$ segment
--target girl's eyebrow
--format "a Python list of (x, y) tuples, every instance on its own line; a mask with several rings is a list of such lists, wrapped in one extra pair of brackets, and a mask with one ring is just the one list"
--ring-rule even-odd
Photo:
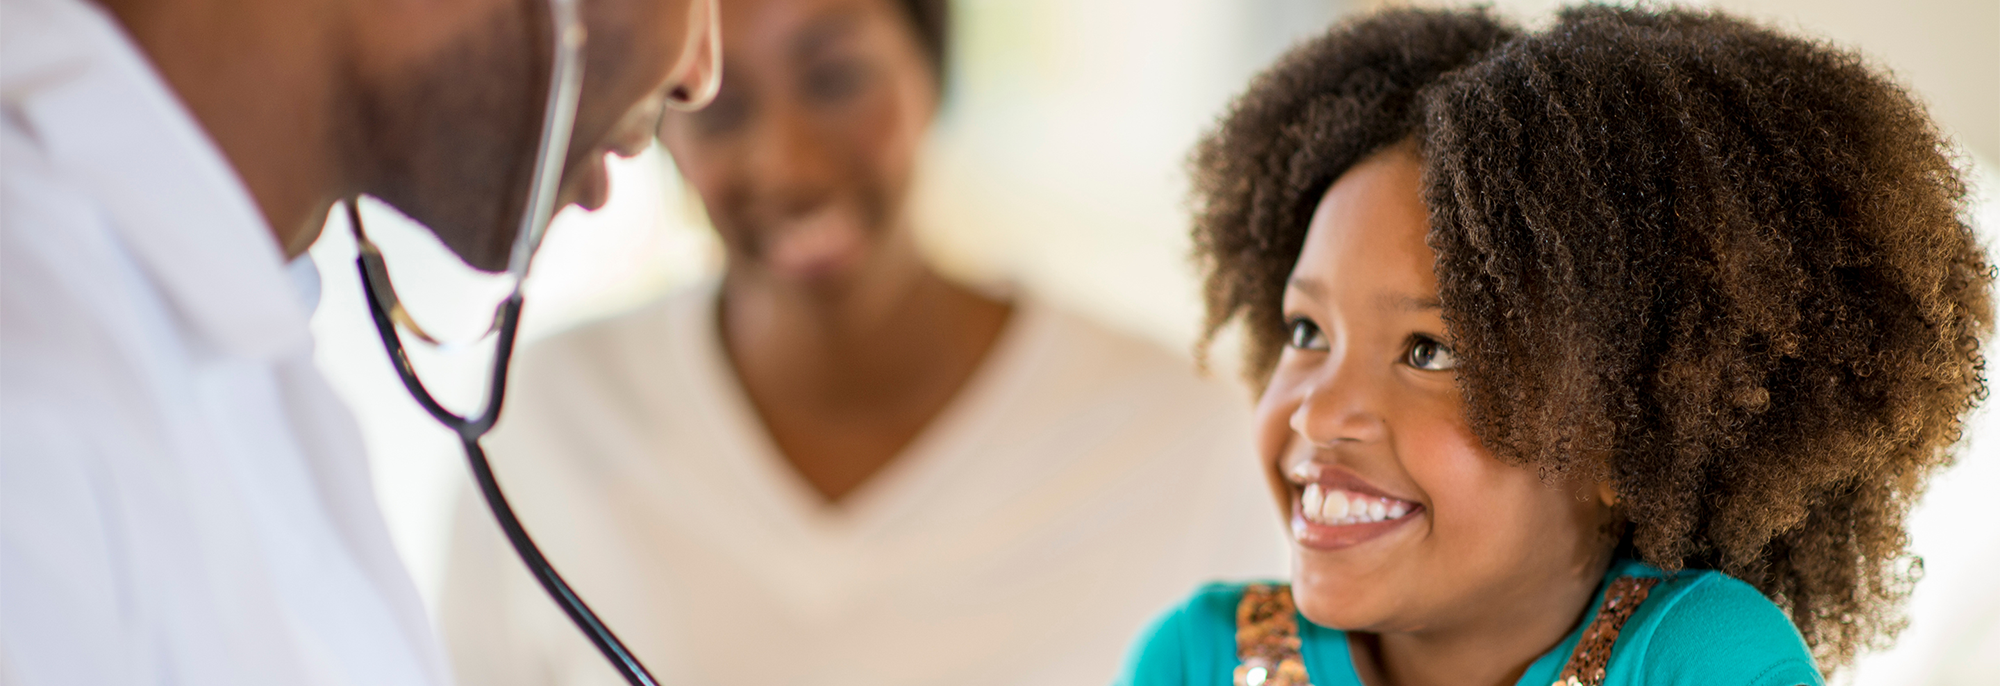
[(1325, 298), (1324, 286), (1317, 280), (1309, 277), (1293, 276), (1286, 281), (1287, 287), (1300, 292), (1308, 298), (1316, 302), (1323, 302)]
[(1400, 311), (1413, 311), (1418, 312), (1436, 310), (1440, 310), (1442, 306), (1441, 301), (1434, 297), (1415, 297), (1407, 295), (1395, 295), (1385, 294), (1379, 298), (1379, 305), (1385, 309)]
[[(1435, 297), (1422, 297), (1406, 294), (1386, 293), (1376, 297), (1377, 306), (1385, 310), (1408, 312), (1424, 312), (1442, 309), (1441, 301)], [(1326, 292), (1324, 285), (1318, 280), (1310, 277), (1294, 276), (1288, 279), (1286, 284), (1289, 289), (1296, 290), (1308, 298), (1316, 302), (1325, 302)]]

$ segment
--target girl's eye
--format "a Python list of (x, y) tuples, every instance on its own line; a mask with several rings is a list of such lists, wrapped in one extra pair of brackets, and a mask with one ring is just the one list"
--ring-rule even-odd
[(1453, 369), (1458, 365), (1455, 354), (1447, 345), (1432, 338), (1420, 336), (1414, 339), (1406, 356), (1406, 362), (1414, 368), (1429, 371), (1445, 371)]
[(1288, 325), (1289, 331), (1289, 337), (1288, 344), (1293, 348), (1305, 350), (1326, 350), (1327, 346), (1322, 332), (1314, 323), (1307, 319), (1299, 318), (1290, 321)]

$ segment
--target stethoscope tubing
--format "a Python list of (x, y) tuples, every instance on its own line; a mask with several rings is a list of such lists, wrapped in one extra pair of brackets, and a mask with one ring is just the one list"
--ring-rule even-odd
[(479, 417), (462, 417), (445, 408), (427, 391), (409, 360), (391, 317), (382, 307), (366, 259), (357, 259), (357, 267), (373, 322), (397, 374), (407, 391), (430, 415), (458, 436), (474, 480), (492, 515), (525, 566), (551, 598), (631, 686), (658, 686), (649, 671), (564, 579), (534, 541), (508, 501), (478, 440), (493, 427), (505, 397), (507, 374), (516, 338), (522, 298), (517, 292), (502, 305), (495, 357), (486, 406)]
[[(654, 677), (557, 571), (527, 531), (504, 494), (479, 440), (494, 427), (501, 410), (523, 302), (522, 289), (530, 264), (558, 204), (557, 197), (581, 92), (583, 63), (580, 58), (587, 35), (578, 15), (578, 0), (548, 0), (555, 42), (546, 106), (528, 200), (507, 267), (514, 289), (497, 310), (490, 331), (498, 334), (485, 405), (475, 417), (462, 416), (444, 407), (429, 393), (409, 359), (398, 330), (401, 323), (420, 339), (436, 343), (402, 308), (380, 251), (366, 238), (356, 196), (345, 200), (349, 223), (358, 241), (357, 267), (370, 315), (394, 370), (410, 395), (428, 414), (457, 435), (480, 494), (518, 556), (547, 594), (631, 686), (658, 686)], [(668, 99), (674, 109), (693, 110), (713, 99), (719, 86), (720, 40), (714, 0), (698, 0), (707, 13), (697, 15), (706, 25), (706, 58), (713, 73), (682, 103)]]
[[(410, 395), (428, 414), (457, 435), (478, 490), (513, 549), (541, 587), (631, 686), (658, 686), (653, 676), (559, 573), (531, 537), (508, 501), (479, 441), (493, 427), (502, 409), (523, 299), (520, 289), (531, 259), (552, 216), (580, 92), (584, 30), (577, 16), (576, 0), (549, 0), (555, 41), (547, 103), (528, 200), (507, 270), (514, 278), (514, 290), (498, 309), (493, 330), (498, 333), (485, 404), (475, 417), (461, 416), (444, 407), (428, 392), (409, 359), (398, 331), (397, 315), (404, 315), (380, 253), (365, 235), (356, 197), (346, 199), (347, 216), (358, 243), (357, 269), (372, 320), (396, 374)], [(429, 336), (411, 321), (414, 334), (429, 341)]]

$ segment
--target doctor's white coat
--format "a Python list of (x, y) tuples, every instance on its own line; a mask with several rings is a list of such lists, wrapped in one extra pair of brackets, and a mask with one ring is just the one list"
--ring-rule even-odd
[(308, 305), (285, 271), (284, 258), (250, 196), (219, 151), (112, 19), (84, 0), (4, 0), (0, 30), (0, 684), (12, 686), (320, 686), (433, 686), (449, 681), (441, 652), (376, 508), (356, 426), (313, 366)]

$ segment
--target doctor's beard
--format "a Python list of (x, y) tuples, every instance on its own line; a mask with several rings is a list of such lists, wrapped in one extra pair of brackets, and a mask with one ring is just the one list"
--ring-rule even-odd
[(366, 170), (361, 189), (429, 228), (444, 244), (470, 266), (488, 272), (504, 270), (526, 205), (544, 106), (552, 49), (546, 12), (541, 2), (532, 1), (499, 8), (482, 31), (469, 31), (393, 82), (358, 89), (359, 116), (365, 142), (352, 148), (367, 159), (353, 160), (353, 168)]

